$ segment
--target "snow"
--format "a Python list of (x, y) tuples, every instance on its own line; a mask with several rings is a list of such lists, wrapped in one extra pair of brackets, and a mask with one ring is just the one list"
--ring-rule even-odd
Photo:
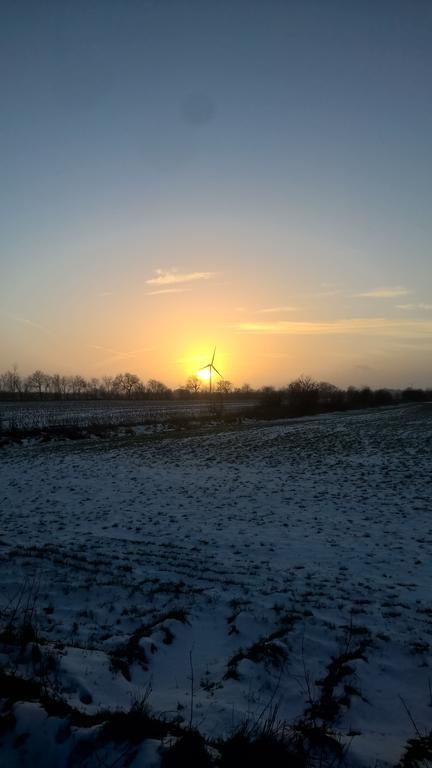
[[(135, 429), (149, 431), (157, 423), (161, 429), (165, 422), (177, 417), (187, 417), (194, 418), (211, 414), (213, 409), (207, 400), (172, 400), (158, 401), (133, 399), (131, 400), (82, 400), (68, 401), (60, 400), (0, 402), (0, 426), (7, 430), (12, 429), (27, 430), (69, 426), (82, 427), (99, 425), (104, 426), (134, 425)], [(231, 400), (223, 403), (224, 410), (236, 412), (257, 405), (255, 400)]]
[[(278, 717), (292, 723), (302, 717), (318, 694), (332, 657), (361, 645), (363, 653), (349, 662), (353, 673), (339, 684), (349, 683), (354, 689), (333, 723), (343, 741), (350, 731), (356, 731), (347, 756), (352, 765), (394, 766), (414, 731), (406, 707), (422, 732), (430, 728), (432, 700), (428, 684), (432, 627), (430, 592), (432, 561), (431, 477), (432, 407), (423, 405), (242, 427), (208, 435), (150, 437), (144, 433), (120, 444), (104, 442), (30, 444), (3, 449), (0, 471), (0, 570), (2, 587), (0, 608), (5, 616), (20, 589), (37, 591), (35, 612), (38, 637), (44, 639), (43, 652), (55, 656), (55, 670), (48, 683), (71, 705), (87, 713), (128, 708), (146, 694), (151, 711), (195, 725), (210, 739), (228, 734), (246, 718), (256, 718), (268, 702), (278, 699)], [(38, 704), (15, 704), (16, 732), (0, 739), (5, 765), (45, 765), (42, 755), (51, 749), (56, 766), (66, 759), (68, 741), (59, 744), (52, 735), (61, 719), (47, 718)], [(1, 664), (26, 678), (36, 675), (31, 658), (12, 659), (6, 646), (0, 655)], [(157, 766), (157, 743), (144, 744), (149, 763)], [(31, 735), (16, 749), (12, 743), (21, 728)]]

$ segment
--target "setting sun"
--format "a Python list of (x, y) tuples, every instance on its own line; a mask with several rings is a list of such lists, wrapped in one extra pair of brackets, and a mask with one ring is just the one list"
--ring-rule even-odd
[(196, 374), (198, 377), (204, 381), (208, 381), (210, 377), (210, 372), (208, 368), (206, 368), (204, 369), (198, 370)]

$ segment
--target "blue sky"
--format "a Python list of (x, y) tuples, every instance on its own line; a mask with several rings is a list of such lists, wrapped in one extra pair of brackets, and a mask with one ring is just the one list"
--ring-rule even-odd
[(239, 383), (283, 383), (302, 372), (344, 384), (368, 383), (393, 386), (431, 383), (432, 311), (431, 207), (432, 193), (432, 8), (429, 2), (212, 1), (182, 2), (39, 2), (3, 2), (0, 13), (0, 152), (1, 312), (0, 355), (2, 369), (16, 362), (25, 373), (36, 367), (95, 375), (130, 368), (144, 377), (156, 376), (179, 384), (212, 345), (218, 343), (228, 377)]

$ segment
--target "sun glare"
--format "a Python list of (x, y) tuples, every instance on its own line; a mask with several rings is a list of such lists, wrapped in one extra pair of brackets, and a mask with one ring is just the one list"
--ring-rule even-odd
[(212, 361), (215, 354), (214, 363), (211, 375), (212, 383), (217, 381), (215, 379), (223, 378), (226, 370), (225, 363), (225, 356), (223, 350), (223, 346), (217, 347), (212, 341), (208, 341), (186, 348), (184, 355), (178, 361), (183, 367), (185, 379), (195, 375), (203, 384), (209, 384), (210, 380), (210, 372), (209, 365)]
[(210, 373), (208, 368), (204, 368), (204, 369), (197, 371), (197, 376), (204, 381), (208, 381), (210, 377)]

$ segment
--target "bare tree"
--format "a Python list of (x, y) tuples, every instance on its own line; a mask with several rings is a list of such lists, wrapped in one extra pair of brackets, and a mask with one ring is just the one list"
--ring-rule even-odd
[(318, 403), (319, 393), (319, 384), (309, 376), (301, 375), (299, 378), (289, 384), (288, 389), (288, 397), (290, 406), (294, 409), (305, 413), (314, 409)]
[(326, 382), (321, 382), (318, 384), (319, 398), (320, 405), (331, 408), (339, 406), (340, 408), (343, 404), (344, 400), (344, 394), (334, 385), (330, 383)]
[(92, 377), (90, 380), (89, 385), (89, 389), (90, 393), (93, 398), (97, 398), (98, 396), (100, 385), (99, 379), (96, 377)]
[(227, 380), (223, 379), (220, 379), (217, 383), (216, 389), (219, 393), (224, 394), (229, 394), (232, 390), (233, 387), (231, 382)]
[(113, 390), (119, 393), (123, 393), (129, 398), (131, 398), (133, 391), (138, 390), (141, 382), (139, 378), (136, 374), (126, 372), (117, 375), (114, 379), (112, 384)]
[(14, 394), (20, 395), (22, 391), (23, 387), (23, 381), (21, 377), (18, 372), (18, 368), (16, 364), (14, 364), (11, 370), (6, 371), (1, 377), (1, 382), (0, 387), (5, 391)]
[(62, 398), (66, 398), (70, 385), (69, 377), (65, 376), (61, 375), (63, 376), (60, 376), (60, 381), (59, 383), (61, 395)]
[(106, 394), (109, 396), (113, 394), (113, 384), (114, 380), (112, 376), (103, 376), (102, 378), (102, 382), (103, 388)]
[(50, 380), (51, 378), (51, 390), (53, 394), (56, 398), (61, 399), (62, 395), (61, 386), (61, 378), (62, 378), (59, 373), (51, 375)]
[(200, 390), (202, 385), (202, 381), (200, 379), (197, 375), (192, 375), (188, 377), (186, 384), (186, 389), (190, 392), (197, 394)]
[(161, 398), (165, 398), (169, 395), (170, 391), (166, 385), (159, 381), (154, 379), (150, 379), (147, 383), (147, 390), (150, 394), (151, 397), (155, 399), (160, 397)]
[(123, 374), (123, 380), (122, 385), (125, 392), (130, 399), (133, 391), (137, 390), (141, 382), (139, 378), (136, 374), (134, 374), (127, 372)]
[(85, 379), (80, 375), (72, 376), (71, 382), (70, 382), (72, 394), (80, 396), (87, 388), (87, 383)]
[(38, 369), (29, 376), (27, 380), (28, 384), (30, 390), (35, 390), (39, 393), (39, 398), (42, 399), (42, 393), (46, 386), (46, 382), (48, 377), (46, 373)]

